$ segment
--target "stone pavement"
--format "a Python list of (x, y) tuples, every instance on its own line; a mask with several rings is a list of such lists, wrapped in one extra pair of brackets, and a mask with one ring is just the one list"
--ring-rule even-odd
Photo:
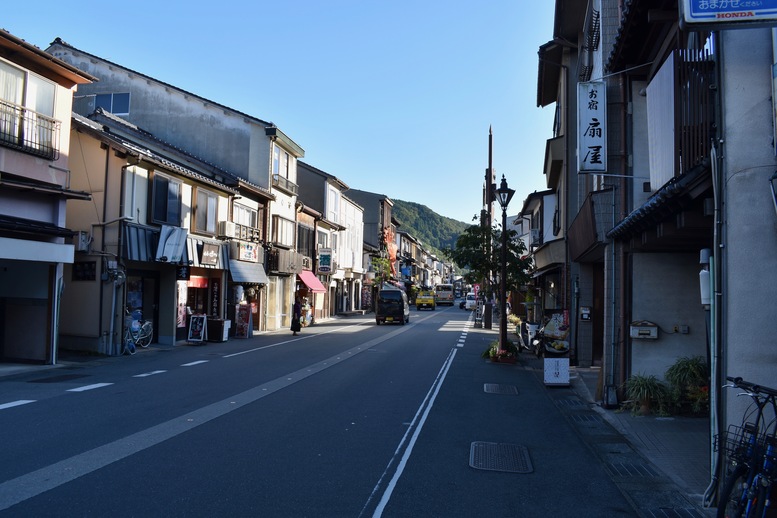
[(632, 415), (630, 411), (622, 411), (615, 409), (606, 409), (595, 396), (599, 378), (599, 368), (585, 368), (571, 367), (570, 372), (570, 385), (586, 401), (631, 444), (633, 448), (678, 486), (690, 500), (698, 506), (705, 515), (715, 516), (715, 508), (704, 508), (704, 497), (711, 480), (710, 471), (712, 446), (710, 439), (710, 418), (672, 416), (668, 417)]

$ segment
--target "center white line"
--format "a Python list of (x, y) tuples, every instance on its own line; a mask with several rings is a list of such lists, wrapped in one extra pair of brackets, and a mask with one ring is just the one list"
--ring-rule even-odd
[(354, 357), (357, 351), (367, 351), (372, 347), (384, 342), (389, 342), (399, 334), (407, 331), (410, 326), (402, 326), (396, 330), (387, 333), (351, 349), (353, 355), (346, 356), (338, 355), (341, 359), (332, 357), (235, 395), (125, 437), (13, 479), (0, 483), (0, 511), (97, 470), (188, 431), (301, 381), (341, 362)]
[(142, 377), (146, 377), (154, 375), (161, 374), (167, 372), (166, 370), (155, 370), (157, 371), (153, 371), (146, 373), (135, 375), (133, 377), (141, 378)]
[(0, 410), (14, 407), (35, 402), (35, 400), (18, 400), (16, 401), (3, 404), (0, 404)]
[(183, 367), (187, 367), (205, 363), (206, 363), (210, 360), (199, 360), (201, 361), (196, 361), (180, 365)]
[(96, 383), (98, 384), (93, 384), (85, 386), (75, 388), (67, 390), (67, 391), (74, 392), (81, 392), (91, 390), (108, 386), (113, 385), (113, 383)]

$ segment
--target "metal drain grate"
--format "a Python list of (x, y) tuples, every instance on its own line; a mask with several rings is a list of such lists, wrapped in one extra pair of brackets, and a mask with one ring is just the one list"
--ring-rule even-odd
[(574, 407), (583, 406), (584, 402), (580, 399), (575, 397), (570, 399), (556, 399), (555, 401), (557, 405), (567, 407)]
[(659, 508), (657, 509), (651, 509), (646, 511), (646, 516), (658, 518), (704, 518), (704, 515), (695, 509), (691, 508)]
[(484, 386), (484, 391), (487, 393), (498, 394), (513, 395), (517, 395), (518, 391), (516, 387), (512, 385), (485, 383)]
[(603, 423), (602, 417), (597, 414), (573, 414), (569, 416), (573, 421), (581, 423)]
[(517, 473), (530, 473), (534, 470), (526, 446), (502, 443), (480, 442), (472, 442), (470, 452), (470, 466), (475, 469)]
[(659, 477), (659, 474), (649, 466), (645, 464), (625, 463), (611, 463), (607, 465), (607, 470), (611, 476), (651, 478)]

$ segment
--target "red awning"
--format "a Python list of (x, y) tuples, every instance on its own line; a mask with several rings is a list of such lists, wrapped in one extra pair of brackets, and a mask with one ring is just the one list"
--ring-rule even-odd
[(315, 292), (320, 292), (322, 293), (327, 291), (326, 289), (312, 271), (303, 270), (297, 274), (298, 276), (309, 289), (310, 291)]

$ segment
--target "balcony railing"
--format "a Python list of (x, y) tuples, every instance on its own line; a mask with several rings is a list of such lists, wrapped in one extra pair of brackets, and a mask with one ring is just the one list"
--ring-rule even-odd
[(13, 148), (23, 152), (53, 160), (57, 160), (60, 156), (59, 145), (61, 122), (15, 104), (0, 100), (0, 145)]
[(298, 192), (298, 186), (294, 183), (283, 177), (277, 174), (273, 174), (273, 187), (283, 190), (292, 195), (296, 195)]

